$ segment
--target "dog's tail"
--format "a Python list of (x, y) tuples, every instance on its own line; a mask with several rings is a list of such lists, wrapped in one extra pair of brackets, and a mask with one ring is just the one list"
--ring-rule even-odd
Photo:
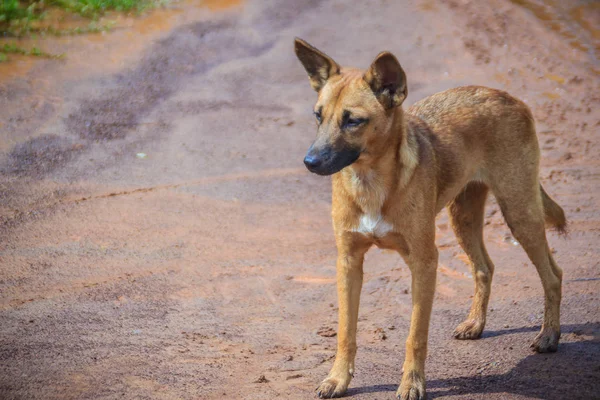
[(553, 227), (561, 234), (566, 235), (567, 231), (567, 222), (564, 211), (545, 191), (540, 183), (540, 189), (542, 198), (546, 224), (547, 224)]

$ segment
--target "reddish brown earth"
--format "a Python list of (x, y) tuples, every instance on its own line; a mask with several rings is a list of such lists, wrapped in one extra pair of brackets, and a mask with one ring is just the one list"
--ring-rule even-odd
[[(440, 261), (427, 370), (429, 398), (448, 399), (600, 399), (600, 78), (600, 6), (592, 1), (443, 0), (346, 2), (313, 0), (304, 2), (248, 1), (218, 11), (185, 2), (141, 20), (127, 20), (124, 27), (106, 35), (44, 42), (53, 52), (67, 51), (67, 61), (16, 61), (0, 70), (0, 389), (1, 399), (112, 399), (313, 398), (316, 385), (326, 375), (335, 351), (336, 299), (334, 279), (336, 254), (330, 220), (330, 179), (310, 175), (302, 166), (303, 155), (315, 134), (311, 109), (315, 96), (292, 50), (293, 36), (303, 37), (346, 65), (367, 66), (379, 50), (392, 50), (399, 58), (409, 78), (409, 104), (434, 92), (464, 84), (479, 84), (504, 89), (527, 102), (536, 117), (542, 156), (541, 180), (549, 193), (563, 206), (571, 222), (568, 239), (548, 233), (558, 264), (564, 269), (563, 332), (557, 354), (533, 354), (528, 347), (542, 321), (543, 293), (534, 268), (512, 238), (492, 199), (487, 210), (485, 238), (496, 267), (488, 323), (482, 340), (455, 341), (450, 333), (467, 313), (474, 284), (444, 212), (437, 222)], [(367, 256), (359, 330), (358, 368), (348, 395), (356, 399), (392, 399), (399, 382), (411, 307), (409, 270), (396, 254), (373, 249)]]

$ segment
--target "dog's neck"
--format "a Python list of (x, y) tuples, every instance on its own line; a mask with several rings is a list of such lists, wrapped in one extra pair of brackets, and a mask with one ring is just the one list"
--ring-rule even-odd
[(415, 170), (418, 160), (418, 143), (408, 130), (401, 107), (397, 107), (393, 112), (388, 130), (385, 134), (388, 139), (379, 148), (371, 149), (357, 162), (341, 171), (344, 186), (352, 196), (363, 213), (370, 215), (379, 215), (389, 195), (397, 190), (401, 190), (408, 184)]

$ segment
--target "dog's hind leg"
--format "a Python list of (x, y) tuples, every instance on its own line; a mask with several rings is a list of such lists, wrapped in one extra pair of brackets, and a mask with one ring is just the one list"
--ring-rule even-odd
[(484, 209), (489, 187), (479, 182), (471, 182), (465, 188), (453, 201), (448, 208), (451, 218), (453, 228), (459, 243), (469, 258), (475, 283), (475, 293), (469, 314), (465, 321), (458, 325), (453, 334), (456, 339), (476, 339), (480, 337), (485, 325), (488, 302), (490, 297), (492, 277), (494, 270), (494, 266), (486, 250), (483, 240)]
[(557, 350), (560, 333), (560, 312), (562, 271), (555, 262), (550, 252), (545, 233), (543, 200), (539, 184), (536, 179), (529, 185), (518, 186), (508, 185), (498, 190), (492, 186), (506, 221), (515, 238), (521, 245), (536, 268), (541, 279), (545, 295), (544, 321), (541, 330), (530, 347), (537, 352), (553, 352)]

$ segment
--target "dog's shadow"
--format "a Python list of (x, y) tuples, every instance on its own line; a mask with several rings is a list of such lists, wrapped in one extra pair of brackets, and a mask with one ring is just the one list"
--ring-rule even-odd
[[(557, 354), (533, 354), (524, 358), (510, 371), (504, 374), (492, 375), (485, 374), (427, 381), (428, 400), (453, 396), (469, 399), (469, 395), (480, 394), (504, 393), (548, 400), (581, 399), (600, 399), (600, 323), (589, 323), (580, 325), (564, 325), (562, 329), (563, 335), (575, 334), (581, 341), (560, 344)], [(351, 388), (348, 392), (348, 396), (364, 393), (396, 392), (398, 383)], [(538, 331), (540, 326), (484, 332), (482, 339), (520, 332)]]

